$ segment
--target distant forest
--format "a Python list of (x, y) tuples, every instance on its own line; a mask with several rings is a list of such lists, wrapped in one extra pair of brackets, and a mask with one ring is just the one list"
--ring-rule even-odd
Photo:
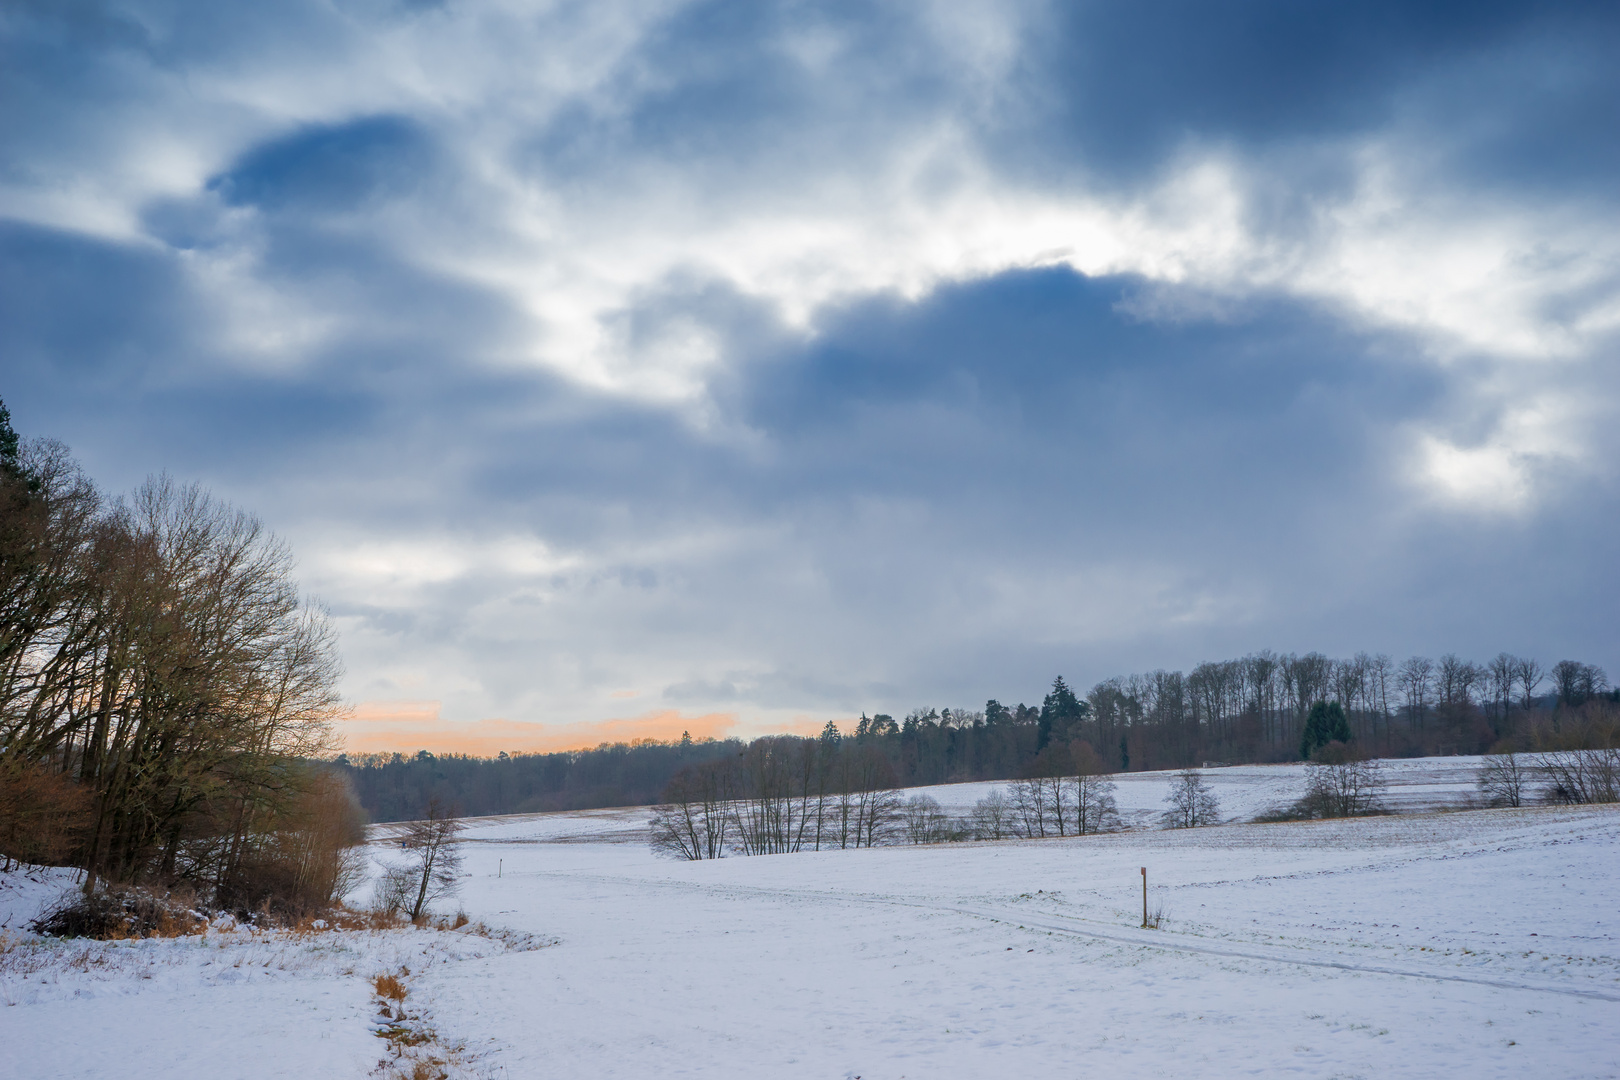
[[(888, 782), (898, 788), (971, 780), (1013, 779), (1053, 770), (1053, 759), (1087, 743), (1110, 771), (1161, 770), (1200, 765), (1300, 760), (1305, 719), (1316, 701), (1341, 703), (1358, 753), (1381, 757), (1465, 754), (1545, 745), (1563, 732), (1612, 726), (1620, 699), (1600, 667), (1568, 659), (1549, 667), (1504, 653), (1481, 665), (1448, 654), (1436, 661), (1417, 656), (1398, 663), (1383, 654), (1336, 660), (1318, 653), (1280, 655), (1267, 651), (1230, 661), (1201, 664), (1191, 672), (1162, 671), (1105, 680), (1080, 697), (1059, 676), (1039, 706), (988, 701), (982, 710), (917, 708), (898, 722), (889, 714), (863, 715), (852, 733), (830, 724), (816, 741), (819, 753), (882, 757)], [(741, 740), (683, 740), (674, 742), (642, 741), (561, 753), (501, 755), (493, 759), (427, 753), (340, 757), (336, 763), (351, 779), (372, 821), (413, 819), (433, 796), (452, 803), (468, 816), (655, 804), (681, 768), (741, 755), (749, 748)]]

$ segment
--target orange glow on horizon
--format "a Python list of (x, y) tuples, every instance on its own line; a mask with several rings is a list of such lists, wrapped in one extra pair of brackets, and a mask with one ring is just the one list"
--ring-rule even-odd
[(626, 743), (642, 739), (677, 741), (685, 730), (695, 739), (726, 738), (739, 723), (735, 714), (719, 712), (687, 717), (678, 710), (658, 710), (635, 717), (556, 725), (496, 718), (467, 722), (442, 720), (439, 701), (384, 701), (360, 703), (337, 725), (347, 753), (413, 753), (420, 751), (494, 758), (499, 753), (547, 753), (591, 748), (603, 743)]

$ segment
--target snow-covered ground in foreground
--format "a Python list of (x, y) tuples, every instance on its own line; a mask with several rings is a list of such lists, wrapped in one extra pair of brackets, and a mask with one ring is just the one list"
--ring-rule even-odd
[[(22, 972), (0, 966), (0, 1073), (8, 1077), (201, 1075), (239, 1077), (362, 1076), (378, 1058), (364, 978), (399, 962), (413, 965), (413, 996), (444, 1036), (469, 1047), (467, 1073), (493, 1077), (736, 1077), (929, 1078), (1027, 1076), (1620, 1077), (1620, 807), (1437, 812), (1349, 821), (1134, 831), (1077, 839), (880, 848), (687, 863), (654, 858), (642, 842), (645, 809), (477, 820), (469, 828), (462, 902), (475, 919), (556, 940), (550, 948), (516, 950), (458, 934), (343, 934), (293, 941), (115, 943), (96, 947), (133, 958), (118, 970)], [(1227, 815), (1254, 812), (1292, 793), (1286, 769), (1213, 770)], [(1124, 809), (1157, 812), (1165, 779), (1129, 779), (1118, 790)], [(1141, 866), (1149, 868), (1150, 902), (1168, 913), (1164, 929), (1141, 931)], [(966, 809), (993, 784), (933, 789), (947, 808)]]
[[(412, 989), (437, 968), (545, 946), (545, 939), (473, 926), (458, 931), (416, 930), (318, 932), (260, 931), (221, 918), (207, 933), (176, 938), (102, 942), (41, 938), (26, 931), (26, 923), (77, 884), (74, 871), (26, 868), (0, 875), (0, 1077), (11, 1078), (270, 1078), (364, 1077), (390, 1056), (388, 1044), (374, 1033), (383, 1027), (369, 981), (378, 974), (407, 972)], [(438, 1028), (431, 1004), (419, 994), (408, 1000), (414, 1030)], [(459, 1056), (471, 1071), (481, 1068), (478, 1047)], [(447, 1043), (426, 1048), (442, 1053)]]

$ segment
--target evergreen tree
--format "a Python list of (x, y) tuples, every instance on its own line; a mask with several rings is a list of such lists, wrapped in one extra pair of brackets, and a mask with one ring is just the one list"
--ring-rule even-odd
[(20, 438), (12, 426), (9, 411), (0, 399), (0, 474), (10, 479), (23, 481), (29, 494), (20, 496), (25, 500), (31, 495), (38, 495), (43, 487), (40, 478), (31, 474), (22, 466), (20, 455)]
[(1085, 717), (1087, 708), (1066, 684), (1060, 675), (1054, 681), (1052, 689), (1044, 699), (1038, 722), (1037, 751), (1045, 748), (1054, 736), (1065, 742), (1070, 736), (1072, 725)]
[(0, 399), (0, 465), (13, 471), (17, 466), (20, 442), (19, 437), (12, 427), (10, 415), (2, 399)]
[(1352, 737), (1346, 713), (1338, 701), (1328, 702), (1319, 700), (1312, 705), (1302, 732), (1301, 758), (1307, 760), (1321, 747), (1333, 741), (1348, 743)]

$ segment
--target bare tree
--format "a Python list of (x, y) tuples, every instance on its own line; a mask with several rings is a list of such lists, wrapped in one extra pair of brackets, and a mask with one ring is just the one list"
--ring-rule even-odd
[(51, 770), (71, 778), (92, 796), (88, 822), (73, 858), (88, 869), (86, 891), (103, 878), (126, 882), (182, 880), (212, 887), (216, 900), (239, 886), (244, 865), (263, 861), (277, 845), (265, 823), (288, 819), (313, 776), (295, 760), (318, 756), (328, 747), (339, 671), (333, 635), (322, 612), (303, 603), (291, 578), (291, 555), (260, 523), (191, 487), (160, 477), (147, 482), (128, 501), (106, 507), (59, 447), (38, 443), (0, 474), (0, 767)]
[(1513, 700), (1513, 690), (1517, 679), (1516, 672), (1520, 660), (1502, 651), (1486, 665), (1490, 697), (1500, 723), (1505, 726)]
[(1414, 656), (1404, 661), (1399, 670), (1398, 682), (1408, 717), (1408, 726), (1414, 730), (1422, 730), (1433, 682), (1434, 664), (1428, 658)]
[(1375, 724), (1380, 721), (1385, 724), (1385, 737), (1388, 737), (1389, 705), (1389, 688), (1395, 672), (1392, 658), (1387, 654), (1379, 653), (1370, 658), (1368, 670), (1371, 705), (1376, 718)]
[(1579, 706), (1608, 688), (1606, 675), (1601, 668), (1571, 660), (1564, 660), (1555, 665), (1552, 674), (1558, 692), (1560, 704), (1569, 707)]
[(1117, 807), (1113, 793), (1116, 786), (1107, 774), (1107, 769), (1100, 757), (1089, 743), (1081, 741), (1074, 744), (1071, 753), (1076, 775), (1068, 779), (1072, 789), (1069, 800), (1072, 807), (1076, 835), (1087, 835), (1115, 827), (1118, 822)]
[(1015, 820), (1013, 807), (1000, 788), (996, 788), (975, 804), (971, 819), (975, 838), (983, 840), (999, 840), (1014, 834)]
[(1048, 799), (1048, 788), (1041, 778), (1026, 778), (1013, 782), (1010, 786), (1013, 815), (1021, 835), (1033, 838), (1043, 837), (1056, 833), (1056, 824), (1052, 819), (1052, 808)]
[(1448, 653), (1442, 657), (1435, 674), (1435, 687), (1438, 705), (1443, 709), (1454, 712), (1472, 704), (1474, 689), (1480, 680), (1481, 672), (1475, 665), (1453, 654)]
[(802, 800), (797, 799), (794, 781), (800, 774), (798, 757), (804, 752), (799, 740), (788, 737), (756, 738), (738, 762), (738, 797), (733, 806), (736, 843), (743, 854), (751, 855), (784, 853), (798, 850), (803, 835)]
[(1528, 796), (1529, 788), (1534, 776), (1534, 770), (1520, 755), (1510, 752), (1486, 757), (1478, 773), (1477, 786), (1488, 805), (1500, 807), (1520, 807)]
[(1545, 677), (1545, 672), (1536, 660), (1521, 657), (1516, 663), (1514, 672), (1521, 694), (1520, 702), (1521, 708), (1528, 712), (1534, 707), (1537, 689)]
[(1175, 775), (1170, 792), (1164, 800), (1168, 808), (1162, 816), (1163, 823), (1169, 828), (1188, 828), (1208, 825), (1218, 821), (1218, 801), (1198, 770), (1186, 769)]
[(1542, 796), (1549, 802), (1573, 804), (1610, 803), (1620, 802), (1620, 748), (1611, 747), (1581, 748), (1546, 752), (1537, 756), (1537, 766), (1547, 782)]
[(1360, 653), (1352, 659), (1334, 662), (1331, 684), (1335, 696), (1347, 712), (1353, 723), (1359, 705), (1363, 708), (1367, 693), (1367, 682), (1370, 659), (1366, 653)]
[(1325, 748), (1319, 759), (1307, 764), (1307, 792), (1295, 806), (1306, 817), (1348, 817), (1376, 813), (1380, 808), (1380, 798), (1386, 787), (1378, 760), (1360, 757), (1344, 749)]
[(0, 869), (10, 870), (13, 858), (20, 862), (56, 865), (66, 861), (81, 839), (88, 818), (89, 793), (65, 777), (42, 767), (7, 766), (0, 762)]
[(862, 800), (857, 825), (855, 846), (871, 847), (888, 842), (899, 817), (901, 800), (899, 792), (891, 788), (876, 788), (862, 793)]
[(858, 743), (844, 746), (839, 755), (835, 771), (836, 794), (828, 802), (832, 821), (826, 830), (829, 845), (835, 837), (839, 847), (869, 847), (888, 840), (899, 812), (900, 802), (893, 768), (877, 746)]
[(685, 767), (675, 774), (664, 792), (665, 803), (655, 808), (651, 822), (651, 844), (655, 851), (691, 860), (714, 859), (724, 856), (735, 786), (735, 768), (730, 760), (720, 760)]
[(927, 844), (945, 842), (951, 838), (951, 821), (943, 812), (938, 802), (931, 796), (924, 794), (911, 797), (903, 805), (901, 813), (906, 838), (913, 844)]
[(459, 886), (461, 863), (458, 838), (463, 826), (450, 807), (434, 796), (428, 803), (422, 819), (406, 824), (400, 847), (406, 853), (404, 861), (387, 866), (381, 888), (388, 900), (402, 900), (401, 909), (408, 907), (408, 915), (413, 922), (421, 920), (430, 903), (455, 893)]

